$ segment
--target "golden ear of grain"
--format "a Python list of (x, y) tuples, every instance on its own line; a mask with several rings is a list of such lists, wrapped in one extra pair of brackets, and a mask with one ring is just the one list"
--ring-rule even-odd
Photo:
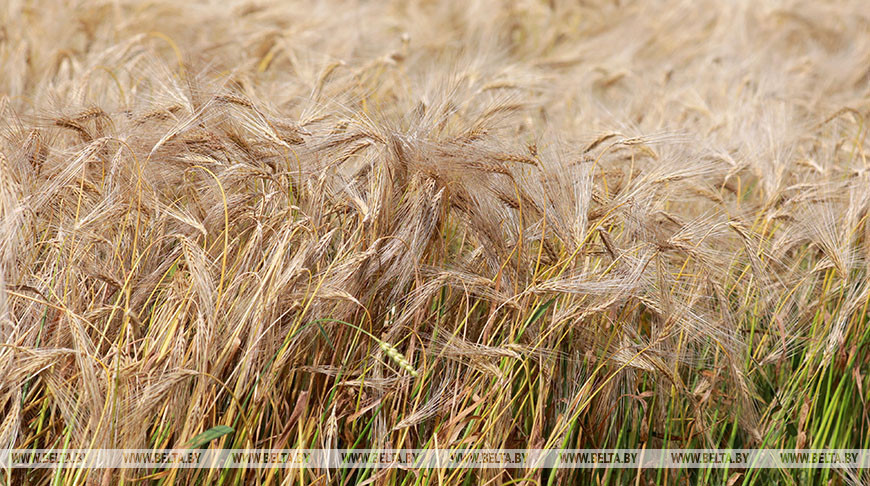
[(0, 152), (0, 175), (2, 175), (4, 183), (7, 177), (12, 178), (12, 172), (8, 162), (7, 158), (3, 152)]
[(99, 107), (94, 107), (90, 108), (83, 111), (71, 118), (72, 121), (80, 123), (97, 118), (109, 118), (108, 114), (103, 110)]
[(90, 142), (92, 138), (88, 130), (80, 124), (74, 120), (67, 118), (59, 118), (55, 120), (55, 124), (59, 127), (68, 129), (77, 132), (84, 142)]

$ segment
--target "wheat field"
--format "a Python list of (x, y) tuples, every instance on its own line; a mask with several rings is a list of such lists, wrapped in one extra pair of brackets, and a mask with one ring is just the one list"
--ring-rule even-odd
[[(1, 0), (0, 19), (0, 442), (3, 448), (172, 449), (209, 430), (225, 430), (209, 448), (870, 448), (870, 326), (868, 320), (870, 253), (870, 170), (866, 121), (870, 112), (870, 9), (864, 1), (531, 1), (263, 1)], [(258, 469), (154, 470), (6, 469), (0, 481), (9, 484), (639, 484), (864, 484), (861, 470), (734, 470)]]

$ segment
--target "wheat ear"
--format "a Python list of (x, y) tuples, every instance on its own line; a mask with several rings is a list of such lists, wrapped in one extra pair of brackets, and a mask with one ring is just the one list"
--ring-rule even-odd
[(354, 324), (335, 319), (323, 318), (312, 322), (333, 322), (346, 325), (365, 334), (377, 342), (379, 346), (387, 355), (392, 360), (414, 377), (418, 377), (419, 373), (412, 365), (409, 361), (396, 347), (389, 343), (380, 339), (368, 331)]

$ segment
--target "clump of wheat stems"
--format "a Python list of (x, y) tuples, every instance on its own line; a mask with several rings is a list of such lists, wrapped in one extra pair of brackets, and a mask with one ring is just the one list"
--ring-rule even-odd
[[(218, 8), (207, 2), (0, 1), (0, 447), (37, 448), (161, 449), (184, 446), (206, 431), (223, 431), (209, 446), (227, 448), (870, 448), (869, 193), (867, 122), (870, 112), (870, 22), (864, 2), (563, 1), (359, 2), (232, 1)], [(8, 484), (126, 484), (147, 480), (168, 484), (520, 484), (858, 484), (866, 477), (834, 470), (600, 470), (109, 470), (44, 469), (1, 471)]]

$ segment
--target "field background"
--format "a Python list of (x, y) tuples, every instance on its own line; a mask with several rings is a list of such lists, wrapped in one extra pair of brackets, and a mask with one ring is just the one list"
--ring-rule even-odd
[[(403, 1), (245, 2), (1, 0), (0, 19), (0, 446), (23, 448), (179, 448), (206, 430), (227, 432), (207, 444), (225, 448), (870, 448), (868, 333), (870, 247), (867, 118), (870, 113), (870, 9), (865, 1)], [(802, 470), (529, 470), (329, 470), (92, 471), (60, 470), (2, 471), (7, 484), (602, 484), (863, 484), (860, 471)]]

